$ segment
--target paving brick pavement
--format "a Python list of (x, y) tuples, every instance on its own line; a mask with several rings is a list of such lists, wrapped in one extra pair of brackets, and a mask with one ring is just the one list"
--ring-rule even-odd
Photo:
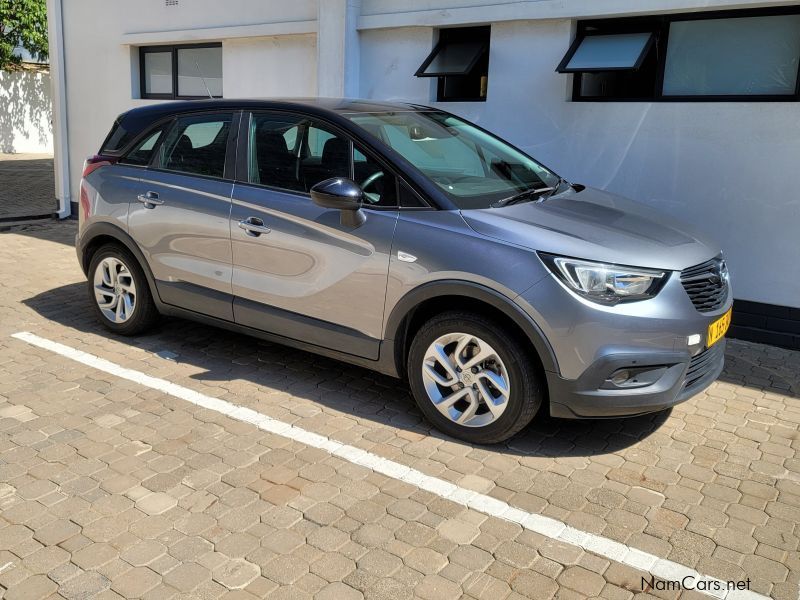
[(43, 154), (8, 154), (0, 153), (0, 219), (5, 219), (52, 214), (57, 211), (57, 203), (55, 197), (53, 156)]
[(4, 598), (64, 597), (229, 598), (586, 598), (679, 597), (679, 592), (641, 592), (641, 571), (463, 506), (327, 453), (26, 344), (9, 335), (25, 330), (213, 397), (244, 406), (490, 496), (723, 579), (751, 579), (753, 592), (798, 600), (800, 515), (800, 353), (731, 340), (725, 373), (719, 383), (668, 413), (629, 420), (574, 422), (543, 418), (504, 446), (476, 447), (439, 436), (421, 418), (402, 383), (367, 371), (261, 341), (178, 320), (166, 320), (152, 333), (134, 340), (110, 336), (96, 324), (87, 308), (84, 282), (73, 251), (74, 222), (23, 227), (0, 235), (0, 550), (0, 595)]

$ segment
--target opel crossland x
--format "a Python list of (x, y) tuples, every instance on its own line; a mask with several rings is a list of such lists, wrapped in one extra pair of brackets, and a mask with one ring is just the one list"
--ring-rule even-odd
[(425, 106), (352, 100), (225, 100), (161, 103), (132, 110), (118, 117), (97, 155), (87, 160), (81, 182), (78, 257), (88, 279), (89, 299), (100, 321), (115, 334), (136, 335), (154, 324), (159, 314), (194, 319), (293, 346), (406, 379), (422, 413), (445, 433), (477, 444), (506, 440), (527, 425), (540, 409), (567, 418), (621, 417), (663, 410), (705, 389), (721, 373), (732, 298), (726, 265), (717, 246), (650, 208), (609, 193), (569, 182), (494, 134), (451, 114)]

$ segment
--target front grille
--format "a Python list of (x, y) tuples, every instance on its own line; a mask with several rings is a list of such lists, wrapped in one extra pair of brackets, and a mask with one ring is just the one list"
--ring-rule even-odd
[(699, 312), (711, 312), (717, 310), (723, 306), (727, 298), (728, 292), (727, 269), (723, 260), (719, 257), (685, 269), (681, 272), (681, 282), (691, 301)]
[(693, 357), (690, 361), (684, 380), (684, 389), (690, 388), (707, 375), (717, 366), (720, 356), (724, 351), (724, 342), (719, 342), (710, 348), (705, 349)]

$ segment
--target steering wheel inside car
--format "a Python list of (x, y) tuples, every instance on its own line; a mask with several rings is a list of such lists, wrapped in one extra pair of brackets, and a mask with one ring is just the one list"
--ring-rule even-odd
[(367, 192), (368, 188), (373, 185), (380, 179), (384, 176), (384, 171), (377, 171), (368, 177), (361, 185), (362, 189), (365, 193), (366, 198), (372, 203), (378, 203), (380, 200), (380, 194), (374, 192), (372, 193)]

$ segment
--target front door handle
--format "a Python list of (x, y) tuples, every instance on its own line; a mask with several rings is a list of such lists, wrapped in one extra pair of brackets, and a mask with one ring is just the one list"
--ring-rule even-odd
[(149, 191), (144, 194), (140, 194), (137, 196), (137, 200), (144, 205), (145, 208), (152, 209), (159, 205), (164, 204), (164, 201), (159, 199), (159, 194), (156, 192)]
[(249, 217), (249, 218), (239, 221), (238, 226), (242, 229), (249, 235), (253, 237), (257, 237), (264, 233), (270, 233), (271, 229), (265, 226), (263, 220), (257, 217)]

